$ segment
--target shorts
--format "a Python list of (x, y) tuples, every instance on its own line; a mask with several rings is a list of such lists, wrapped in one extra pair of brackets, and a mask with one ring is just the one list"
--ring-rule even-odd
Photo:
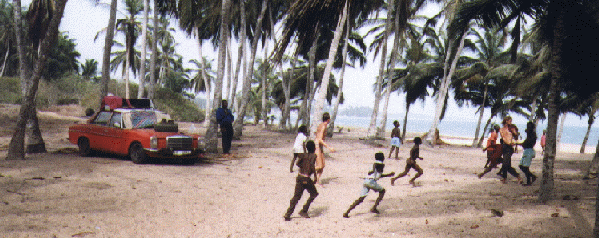
[(365, 179), (364, 181), (362, 190), (360, 194), (360, 197), (362, 197), (366, 196), (371, 189), (377, 192), (384, 190), (384, 188), (375, 181), (377, 180), (371, 179)]
[(399, 138), (398, 137), (395, 137), (391, 138), (390, 146), (393, 147), (397, 147), (398, 149), (401, 145), (401, 142)]
[(520, 165), (527, 167), (530, 167), (531, 163), (533, 158), (535, 158), (536, 154), (533, 148), (525, 148), (523, 152), (523, 157), (521, 158)]

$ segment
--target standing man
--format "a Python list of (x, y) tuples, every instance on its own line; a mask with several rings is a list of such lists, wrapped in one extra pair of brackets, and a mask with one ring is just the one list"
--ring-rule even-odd
[(234, 117), (232, 113), (228, 108), (227, 100), (222, 100), (221, 104), (221, 108), (217, 108), (216, 117), (217, 121), (220, 126), (220, 128), (222, 135), (222, 142), (223, 154), (229, 155), (230, 153), (231, 143), (233, 135), (233, 129), (232, 124), (234, 120)]
[(324, 112), (322, 116), (322, 122), (317, 128), (315, 135), (315, 142), (317, 143), (316, 152), (317, 156), (315, 170), (316, 168), (316, 179), (315, 183), (322, 187), (320, 180), (323, 172), (323, 168), (325, 167), (324, 154), (324, 147), (328, 148), (332, 153), (336, 151), (331, 147), (325, 143), (326, 132), (330, 121), (330, 116), (328, 112)]

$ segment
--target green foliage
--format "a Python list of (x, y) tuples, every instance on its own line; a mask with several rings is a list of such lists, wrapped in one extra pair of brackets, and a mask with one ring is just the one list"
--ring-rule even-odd
[[(78, 74), (69, 74), (68, 76), (52, 81), (41, 80), (40, 83), (37, 98), (37, 103), (39, 109), (68, 102), (78, 101), (79, 105), (84, 108), (90, 108), (97, 111), (99, 107), (100, 84), (82, 79)], [(157, 90), (154, 104), (156, 108), (171, 115), (171, 117), (177, 121), (200, 122), (204, 120), (204, 112), (197, 107), (193, 101), (189, 100), (181, 93), (176, 93), (169, 89), (162, 88)], [(13, 104), (21, 104), (21, 97), (20, 80), (16, 77), (0, 77), (0, 94), (0, 103)], [(111, 80), (108, 87), (110, 92), (118, 96), (123, 96), (125, 92), (125, 88), (123, 83), (119, 83), (115, 80)], [(131, 95), (136, 95), (138, 85), (134, 84), (130, 84)]]
[(56, 79), (61, 77), (69, 73), (77, 73), (79, 70), (79, 63), (77, 59), (80, 57), (80, 53), (75, 49), (76, 44), (74, 39), (70, 39), (66, 33), (61, 33), (49, 53), (46, 67), (44, 68), (44, 72), (43, 74), (44, 78), (52, 79)]
[(0, 88), (0, 103), (13, 104), (17, 103), (20, 100), (21, 96), (20, 85), (20, 81), (18, 77), (0, 77), (0, 84), (2, 85)]
[(154, 105), (157, 109), (167, 113), (176, 121), (199, 122), (203, 121), (205, 116), (204, 112), (199, 109), (192, 101), (188, 100), (183, 97), (181, 93), (174, 92), (169, 89), (165, 88), (157, 89), (156, 95), (156, 99), (154, 99)]

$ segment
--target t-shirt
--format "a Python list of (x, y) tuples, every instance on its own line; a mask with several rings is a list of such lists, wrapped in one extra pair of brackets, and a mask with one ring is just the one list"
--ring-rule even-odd
[(300, 132), (297, 136), (294, 143), (293, 150), (294, 153), (304, 153), (304, 143), (306, 142), (307, 138), (304, 134)]

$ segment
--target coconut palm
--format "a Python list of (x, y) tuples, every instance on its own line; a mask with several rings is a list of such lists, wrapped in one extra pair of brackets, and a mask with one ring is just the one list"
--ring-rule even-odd
[[(35, 96), (37, 92), (39, 81), (49, 51), (53, 42), (56, 38), (58, 34), (58, 27), (61, 21), (67, 0), (56, 0), (52, 14), (46, 27), (43, 31), (44, 35), (40, 35), (38, 59), (37, 57), (32, 75), (28, 80), (30, 83), (27, 88), (16, 123), (15, 131), (11, 139), (7, 155), (7, 159), (24, 159), (24, 137), (27, 120), (31, 118), (31, 115), (35, 114)], [(35, 29), (42, 29), (40, 25)]]
[(110, 58), (112, 50), (115, 29), (116, 27), (116, 17), (118, 0), (111, 0), (110, 6), (109, 19), (108, 24), (106, 30), (106, 34), (104, 44), (104, 49), (102, 63), (102, 69), (101, 90), (100, 97), (98, 102), (101, 103), (103, 99), (108, 93), (108, 84), (110, 81)]
[[(306, 1), (297, 1), (289, 8), (287, 20), (285, 23), (285, 29), (281, 38), (277, 45), (275, 52), (275, 60), (279, 61), (284, 53), (293, 36), (297, 36), (298, 44), (302, 49), (308, 49), (311, 44), (319, 33), (313, 30), (324, 26), (330, 27), (329, 30), (335, 28), (335, 33), (329, 48), (329, 54), (322, 81), (325, 82), (319, 90), (317, 94), (315, 106), (315, 111), (311, 113), (316, 119), (320, 117), (324, 106), (327, 88), (325, 84), (329, 81), (330, 73), (332, 69), (333, 60), (338, 48), (346, 18), (357, 19), (364, 19), (372, 12), (381, 6), (381, 1), (355, 1), (333, 0), (321, 1), (310, 0)], [(312, 124), (312, 130), (314, 130), (316, 124)]]
[(81, 64), (81, 75), (84, 79), (89, 80), (93, 77), (95, 77), (97, 73), (97, 69), (98, 63), (95, 59), (86, 59), (85, 63), (83, 64)]
[(147, 34), (148, 22), (149, 4), (149, 0), (143, 0), (143, 14), (144, 16), (141, 28), (141, 47), (142, 45), (141, 54), (140, 69), (139, 86), (138, 91), (137, 98), (142, 98), (144, 94), (145, 90), (146, 64)]

